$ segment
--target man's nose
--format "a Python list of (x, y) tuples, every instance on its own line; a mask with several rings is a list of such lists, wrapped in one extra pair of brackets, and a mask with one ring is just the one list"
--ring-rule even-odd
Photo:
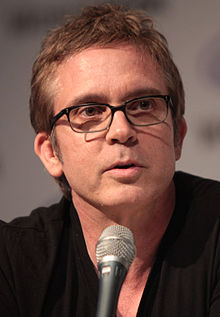
[(137, 133), (134, 126), (129, 123), (125, 115), (122, 111), (116, 111), (114, 114), (112, 122), (107, 132), (106, 137), (106, 141), (110, 144), (116, 143), (120, 143), (135, 142), (137, 137)]

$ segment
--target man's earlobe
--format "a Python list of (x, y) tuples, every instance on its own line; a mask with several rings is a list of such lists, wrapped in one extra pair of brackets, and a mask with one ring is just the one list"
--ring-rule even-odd
[(180, 159), (182, 150), (183, 142), (184, 139), (187, 132), (187, 125), (185, 120), (183, 117), (178, 121), (177, 126), (177, 143), (175, 149), (176, 161)]
[(46, 132), (41, 132), (39, 133), (38, 133), (35, 139), (34, 145), (34, 149), (36, 154), (40, 159), (47, 170), (51, 176), (56, 177), (60, 177), (63, 173), (62, 163), (60, 161), (54, 150), (51, 142), (51, 138), (48, 136)]

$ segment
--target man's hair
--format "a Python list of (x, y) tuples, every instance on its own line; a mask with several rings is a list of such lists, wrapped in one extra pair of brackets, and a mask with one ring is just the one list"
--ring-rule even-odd
[[(58, 66), (68, 57), (90, 47), (103, 47), (107, 45), (129, 44), (137, 46), (145, 52), (147, 51), (160, 67), (166, 83), (169, 94), (172, 100), (174, 110), (172, 114), (174, 123), (175, 139), (177, 139), (177, 124), (179, 119), (183, 116), (185, 107), (184, 96), (184, 91), (181, 78), (178, 70), (169, 51), (167, 42), (164, 36), (154, 28), (152, 18), (147, 15), (145, 11), (133, 10), (118, 5), (106, 4), (85, 7), (79, 16), (68, 16), (62, 26), (52, 29), (43, 42), (41, 48), (40, 53), (33, 66), (31, 85), (30, 108), (30, 116), (32, 125), (36, 133), (44, 131), (50, 135), (51, 131), (51, 127), (50, 123), (54, 113), (54, 107), (55, 89), (53, 89), (53, 84)], [(63, 175), (58, 181), (65, 196), (70, 198), (70, 187)]]

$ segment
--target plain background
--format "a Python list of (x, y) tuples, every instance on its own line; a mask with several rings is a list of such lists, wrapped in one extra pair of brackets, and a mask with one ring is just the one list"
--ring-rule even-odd
[[(53, 179), (46, 172), (33, 150), (34, 133), (29, 121), (29, 112), (28, 105), (31, 70), (32, 64), (39, 51), (40, 43), (49, 28), (59, 23), (62, 15), (73, 13), (79, 10), (82, 5), (96, 3), (92, 1), (36, 0), (2, 0), (0, 6), (0, 103), (0, 201), (1, 205), (0, 218), (7, 221), (15, 217), (29, 214), (33, 208), (57, 202), (61, 196), (60, 191)], [(219, 20), (220, 0), (166, 0), (134, 1), (130, 0), (132, 7), (147, 9), (150, 14), (154, 16), (158, 29), (167, 37), (173, 57), (182, 75), (186, 94), (186, 118), (188, 125), (188, 133), (185, 142), (181, 161), (177, 164), (177, 168), (191, 173), (220, 180), (219, 160), (220, 156), (220, 24)]]

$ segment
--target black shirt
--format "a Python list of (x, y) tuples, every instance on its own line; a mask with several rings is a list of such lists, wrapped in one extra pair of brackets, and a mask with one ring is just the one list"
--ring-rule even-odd
[[(0, 317), (95, 317), (98, 289), (98, 279), (92, 263), (88, 255), (77, 213), (72, 203), (63, 198), (59, 204), (46, 208), (40, 208), (32, 212), (30, 216), (18, 218), (7, 224), (1, 221), (0, 228)], [(220, 183), (179, 172), (174, 177), (176, 192), (176, 206), (171, 220), (159, 248), (156, 260), (150, 274), (139, 307), (137, 317), (220, 317), (220, 311), (220, 208)]]

